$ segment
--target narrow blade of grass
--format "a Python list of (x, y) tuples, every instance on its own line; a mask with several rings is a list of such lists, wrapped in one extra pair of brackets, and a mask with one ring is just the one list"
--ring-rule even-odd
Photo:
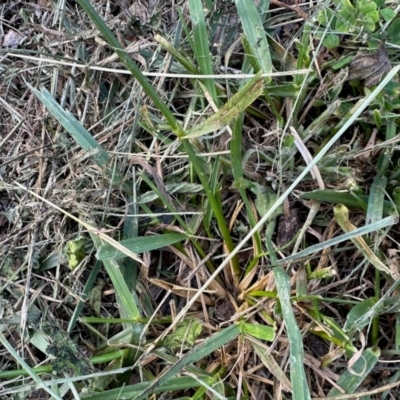
[[(179, 233), (173, 232), (160, 235), (138, 237), (122, 240), (120, 244), (137, 254), (165, 247), (187, 239), (187, 235)], [(125, 254), (117, 250), (113, 246), (106, 244), (99, 246), (96, 257), (100, 260), (110, 259), (111, 258), (115, 260), (125, 257)]]
[(185, 137), (186, 139), (199, 137), (209, 133), (214, 132), (228, 125), (233, 121), (262, 94), (263, 86), (263, 80), (261, 77), (261, 73), (258, 73), (243, 86), (219, 111), (211, 116), (207, 120), (188, 131), (187, 135)]
[(154, 37), (155, 40), (163, 46), (165, 50), (169, 53), (186, 69), (191, 73), (195, 74), (196, 75), (200, 75), (200, 73), (198, 69), (194, 66), (190, 59), (189, 59), (184, 55), (177, 49), (165, 39), (165, 38), (158, 34), (157, 33)]
[(93, 7), (88, 0), (77, 0), (77, 1), (93, 22), (106, 40), (118, 55), (121, 60), (132, 73), (135, 78), (143, 88), (166, 119), (172, 130), (178, 137), (184, 136), (184, 132), (180, 124), (168, 107), (162, 100), (151, 83), (143, 74), (127, 52), (122, 47), (117, 39)]
[[(209, 75), (213, 73), (212, 62), (208, 37), (202, 2), (201, 0), (189, 0), (188, 4), (192, 23), (193, 41), (193, 50), (200, 69), (201, 73)], [(214, 79), (205, 79), (204, 83), (215, 104), (219, 106), (219, 101), (217, 97), (217, 93)]]
[[(152, 382), (150, 381), (124, 387), (125, 388), (118, 388), (95, 394), (84, 399), (89, 400), (104, 400), (139, 399), (139, 394), (151, 386)], [(183, 376), (172, 378), (166, 383), (154, 388), (154, 393), (161, 393), (173, 391), (179, 391), (187, 389), (194, 388), (201, 386), (200, 382), (190, 377)], [(210, 384), (212, 382), (212, 378), (208, 378)], [(203, 379), (207, 383), (207, 378)]]
[[(369, 196), (365, 195), (357, 195), (353, 193), (335, 191), (335, 190), (326, 189), (324, 190), (317, 190), (310, 192), (305, 192), (300, 195), (301, 198), (314, 200), (322, 202), (326, 202), (336, 204), (343, 204), (350, 208), (357, 209), (361, 209), (367, 211), (369, 200)], [(383, 215), (397, 215), (398, 212), (393, 204), (388, 201), (384, 201), (383, 206)]]
[[(102, 262), (98, 260), (93, 267), (89, 277), (86, 282), (82, 294), (82, 298), (86, 299), (90, 292), (96, 279), (102, 265)], [(70, 335), (74, 328), (81, 312), (84, 306), (84, 301), (79, 301), (76, 306), (73, 313), (68, 325), (67, 331)]]
[[(254, 2), (251, 0), (236, 0), (235, 2), (244, 32), (246, 42), (249, 44), (246, 46), (251, 52), (248, 56), (253, 67), (257, 72), (261, 70), (264, 73), (272, 73), (272, 61), (268, 42), (263, 24)], [(266, 82), (272, 81), (271, 78), (266, 78)]]
[(304, 369), (304, 353), (301, 333), (296, 322), (290, 299), (290, 281), (288, 276), (282, 268), (283, 267), (274, 267), (274, 274), (283, 316), (285, 323), (290, 346), (290, 378), (293, 390), (293, 400), (310, 400), (311, 398)]

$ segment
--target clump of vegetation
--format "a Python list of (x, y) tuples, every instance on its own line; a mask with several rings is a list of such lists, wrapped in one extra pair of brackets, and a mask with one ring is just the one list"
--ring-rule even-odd
[(396, 50), (400, 40), (399, 18), (394, 4), (380, 0), (335, 0), (304, 6), (290, 0), (221, 2), (188, 0), (177, 5), (134, 2), (128, 9), (124, 3), (80, 0), (56, 6), (46, 1), (3, 5), (3, 15), (9, 22), (2, 37), (1, 86), (3, 133), (0, 139), (0, 230), (2, 381), (1, 398), (110, 399), (180, 398), (185, 399), (281, 399), (342, 398), (343, 393), (372, 399), (377, 393), (398, 398), (399, 373), (391, 367), (399, 352), (399, 297), (398, 214), (400, 207), (399, 161), (397, 128), (400, 91)]

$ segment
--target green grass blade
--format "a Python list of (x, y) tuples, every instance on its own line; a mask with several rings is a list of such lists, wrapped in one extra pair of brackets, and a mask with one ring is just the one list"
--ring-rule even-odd
[[(160, 235), (137, 237), (123, 240), (119, 243), (132, 251), (136, 253), (141, 253), (162, 248), (176, 243), (188, 239), (187, 235), (175, 232)], [(99, 246), (96, 257), (100, 260), (110, 259), (111, 258), (115, 260), (126, 256), (123, 253), (117, 250), (113, 246), (106, 244)]]
[[(344, 389), (345, 393), (354, 393), (355, 391), (369, 374), (370, 372), (377, 362), (380, 355), (380, 350), (377, 348), (369, 348), (362, 352), (361, 356), (357, 360), (352, 367), (353, 373), (349, 370), (346, 370), (339, 378), (337, 382), (338, 386)], [(338, 396), (342, 394), (337, 388), (333, 388), (328, 395), (329, 397)]]
[[(263, 24), (253, 0), (235, 0), (236, 5), (243, 29), (246, 41), (248, 45), (246, 47), (251, 53), (246, 55), (249, 57), (255, 71), (261, 71), (264, 73), (272, 73), (272, 61), (268, 42)], [(266, 78), (266, 82), (270, 82), (272, 78)]]
[(375, 178), (371, 187), (369, 197), (367, 213), (366, 218), (366, 224), (372, 223), (381, 219), (383, 214), (384, 202), (385, 191), (387, 182), (387, 177), (375, 177)]
[(337, 190), (323, 189), (325, 190), (315, 190), (311, 192), (306, 192), (302, 193), (300, 197), (306, 199), (315, 200), (321, 202), (327, 202), (335, 204), (343, 204), (351, 208), (361, 209), (367, 212), (367, 202), (357, 195), (352, 193), (335, 191)]
[(288, 276), (281, 267), (275, 267), (273, 270), (282, 311), (290, 346), (290, 376), (293, 392), (293, 400), (310, 400), (311, 398), (310, 394), (304, 369), (304, 353), (301, 333), (298, 327), (293, 311), (290, 299), (290, 281)]
[[(125, 281), (119, 266), (118, 262), (114, 260), (104, 260), (103, 262), (107, 272), (112, 282), (120, 303), (123, 313), (123, 317), (129, 318), (135, 320), (139, 320), (141, 316), (140, 313), (139, 308), (136, 304), (134, 298), (131, 293)], [(102, 241), (94, 234), (90, 233), (91, 238), (94, 243), (95, 247), (98, 248), (102, 245)]]
[[(326, 189), (324, 190), (317, 190), (310, 192), (305, 192), (300, 195), (301, 198), (336, 204), (343, 204), (350, 208), (357, 209), (361, 209), (365, 211), (368, 209), (369, 197), (368, 195), (357, 195), (353, 193), (344, 192), (340, 192), (333, 190)], [(398, 213), (394, 205), (388, 201), (384, 201), (383, 206), (383, 215), (397, 215)]]
[(262, 94), (263, 86), (263, 80), (260, 73), (258, 73), (243, 86), (221, 109), (202, 123), (189, 130), (185, 138), (192, 138), (199, 137), (218, 130), (228, 125), (232, 122), (249, 106)]
[[(81, 295), (85, 300), (90, 292), (96, 279), (102, 265), (102, 262), (98, 260), (95, 263), (89, 277), (86, 282), (83, 291)], [(67, 331), (70, 335), (74, 328), (81, 312), (84, 306), (84, 301), (79, 301), (76, 306), (70, 321), (68, 325)]]
[[(238, 190), (246, 207), (247, 217), (252, 228), (256, 225), (256, 220), (246, 191), (244, 187), (243, 175), (243, 160), (242, 147), (243, 117), (238, 117), (235, 122), (232, 131), (232, 139), (230, 145), (232, 168), (232, 173), (234, 180), (234, 185)], [(258, 256), (262, 250), (262, 246), (259, 231), (254, 234), (255, 251)]]
[[(84, 398), (88, 400), (110, 400), (133, 399), (137, 400), (139, 394), (151, 386), (152, 382), (144, 382), (122, 388), (118, 388), (95, 394)], [(161, 393), (173, 391), (178, 391), (197, 387), (201, 386), (200, 382), (190, 377), (182, 376), (178, 377), (172, 378), (166, 383), (158, 387), (154, 388), (154, 393)], [(206, 382), (212, 383), (212, 378), (202, 378)]]
[(234, 339), (239, 335), (240, 331), (239, 325), (234, 324), (222, 330), (206, 339), (204, 342), (194, 348), (190, 351), (176, 363), (166, 371), (159, 375), (159, 376), (151, 385), (151, 386), (138, 395), (134, 400), (142, 400), (153, 392), (159, 386), (167, 382), (177, 374), (186, 366), (199, 360), (205, 357), (217, 349)]
[(250, 323), (244, 323), (244, 321), (241, 325), (243, 333), (247, 334), (251, 337), (267, 341), (273, 341), (275, 337), (275, 331), (272, 327), (260, 324)]
[[(193, 50), (201, 72), (206, 75), (210, 75), (213, 74), (212, 62), (209, 43), (208, 40), (208, 34), (203, 9), (202, 0), (189, 0), (188, 3), (191, 21), (192, 21), (193, 43)], [(218, 106), (219, 104), (215, 82), (213, 79), (205, 79), (204, 83), (215, 104)]]
[(45, 106), (49, 111), (71, 135), (82, 148), (87, 152), (93, 152), (97, 162), (101, 167), (105, 167), (110, 160), (108, 153), (102, 148), (92, 136), (70, 112), (63, 109), (49, 92), (44, 87), (39, 91), (31, 86), (32, 91)]
[(172, 45), (163, 37), (157, 34), (154, 37), (155, 40), (162, 45), (165, 50), (169, 53), (186, 69), (191, 73), (195, 74), (196, 75), (200, 75), (200, 73), (198, 69), (194, 66), (190, 59), (189, 59), (184, 55), (177, 49)]

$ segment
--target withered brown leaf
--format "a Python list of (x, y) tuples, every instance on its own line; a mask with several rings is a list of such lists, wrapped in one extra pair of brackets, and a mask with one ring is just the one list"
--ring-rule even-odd
[(388, 56), (384, 43), (381, 44), (377, 52), (369, 54), (357, 54), (353, 59), (350, 64), (350, 68), (347, 80), (364, 79), (365, 81), (365, 86), (369, 87), (374, 85), (378, 83), (383, 74), (387, 72), (391, 69), (391, 65)]

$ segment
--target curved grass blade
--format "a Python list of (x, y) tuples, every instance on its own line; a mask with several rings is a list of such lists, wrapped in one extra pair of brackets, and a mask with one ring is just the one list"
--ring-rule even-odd
[[(356, 236), (351, 239), (358, 249), (367, 260), (379, 270), (382, 272), (392, 275), (390, 270), (379, 258), (369, 247), (363, 238), (359, 236)], [(346, 233), (356, 230), (356, 226), (352, 225), (349, 219), (349, 213), (347, 208), (343, 205), (336, 205), (334, 208), (334, 215), (336, 221), (342, 229)]]
[(268, 354), (268, 350), (265, 345), (258, 341), (253, 338), (249, 339), (249, 340), (253, 348), (262, 362), (266, 367), (272, 375), (273, 375), (277, 378), (282, 385), (284, 389), (288, 391), (292, 391), (292, 386), (289, 380), (283, 371), (277, 363), (272, 355)]
[(160, 111), (164, 116), (174, 133), (179, 137), (183, 136), (184, 132), (180, 124), (166, 104), (163, 101), (154, 88), (152, 84), (143, 74), (127, 52), (123, 49), (120, 43), (88, 0), (77, 0), (77, 1), (97, 27), (103, 36), (117, 54), (121, 60), (132, 73), (144, 90), (149, 96)]

